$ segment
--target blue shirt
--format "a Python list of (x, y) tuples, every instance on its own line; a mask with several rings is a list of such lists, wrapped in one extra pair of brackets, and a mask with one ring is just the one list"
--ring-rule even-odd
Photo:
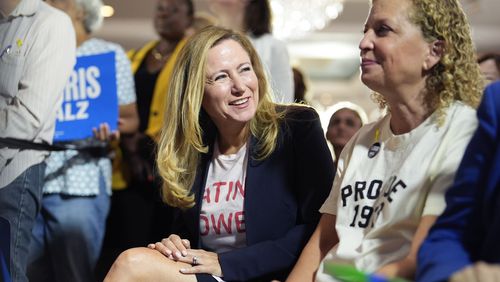
[(486, 88), (482, 102), (477, 112), (479, 122), (478, 127), (467, 148), (453, 184), (446, 194), (446, 209), (429, 232), (428, 236), (422, 245), (418, 255), (417, 281), (428, 282), (446, 281), (456, 272), (478, 261), (483, 261), (496, 264), (500, 263), (500, 208), (500, 82), (492, 84)]

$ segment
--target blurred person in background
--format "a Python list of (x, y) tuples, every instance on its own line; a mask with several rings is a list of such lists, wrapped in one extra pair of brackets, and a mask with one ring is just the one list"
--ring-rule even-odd
[(327, 131), (325, 135), (326, 138), (329, 142), (333, 149), (335, 161), (339, 159), (341, 153), (344, 147), (355, 134), (367, 121), (367, 116), (364, 110), (359, 106), (350, 102), (340, 102), (334, 105), (326, 112), (332, 112), (331, 117), (328, 124)]
[(495, 81), (500, 80), (500, 54), (491, 53), (487, 53), (479, 57), (478, 61), (480, 69), (487, 84), (491, 83)]
[[(99, 83), (100, 96), (115, 96), (110, 100), (95, 100), (104, 109), (118, 108), (118, 131), (111, 132), (109, 124), (102, 123), (94, 129), (94, 137), (54, 144), (71, 145), (76, 148), (52, 153), (46, 160), (45, 180), (41, 208), (33, 232), (29, 259), (28, 274), (30, 281), (93, 281), (96, 264), (100, 253), (105, 232), (106, 219), (110, 208), (111, 184), (111, 160), (105, 148), (111, 140), (119, 138), (119, 133), (130, 134), (138, 129), (138, 118), (135, 100), (134, 83), (129, 61), (122, 47), (116, 44), (92, 37), (92, 33), (99, 29), (103, 20), (101, 13), (102, 0), (46, 0), (47, 3), (65, 12), (72, 20), (76, 36), (77, 49), (76, 54), (78, 71), (86, 70), (86, 79), (76, 75), (72, 76), (66, 89), (76, 90), (71, 86), (89, 83), (90, 74), (89, 69), (98, 68), (100, 74), (94, 83), (85, 87), (86, 95), (80, 93), (80, 97), (93, 97), (92, 87)], [(92, 116), (92, 108), (97, 106), (93, 101), (82, 98), (79, 102), (86, 101), (91, 105), (85, 110), (89, 116), (86, 120), (94, 120), (99, 125), (99, 117)], [(105, 70), (108, 66), (113, 69), (106, 81), (98, 79), (105, 76)], [(93, 60), (88, 70), (81, 60)], [(69, 109), (62, 107), (63, 116), (67, 116)], [(110, 54), (109, 60), (103, 59), (102, 54)], [(93, 146), (102, 145), (102, 149), (97, 153), (98, 148)], [(75, 125), (74, 131), (84, 130)], [(79, 94), (71, 91), (72, 96)], [(90, 152), (90, 147), (97, 151)], [(91, 129), (86, 129), (92, 135)]]
[(210, 8), (217, 18), (217, 24), (221, 26), (246, 33), (250, 38), (260, 57), (269, 75), (274, 95), (274, 101), (280, 103), (290, 103), (294, 102), (294, 86), (292, 68), (290, 64), (288, 51), (285, 43), (275, 38), (272, 34), (272, 11), (268, 0), (251, 1), (249, 0), (210, 0)]
[(306, 98), (307, 88), (304, 74), (299, 68), (295, 67), (292, 68), (293, 73), (294, 89), (294, 102), (297, 103), (305, 103), (307, 104)]
[(194, 14), (192, 25), (189, 27), (187, 32), (186, 33), (187, 36), (190, 36), (194, 34), (202, 29), (206, 27), (215, 25), (217, 21), (214, 17), (207, 13), (202, 12), (198, 12)]
[(154, 27), (159, 38), (149, 42), (138, 49), (130, 50), (127, 54), (130, 58), (134, 77), (139, 117), (139, 128), (137, 134), (122, 134), (121, 143), (113, 166), (113, 193), (111, 209), (108, 221), (103, 253), (103, 269), (107, 270), (118, 254), (124, 250), (132, 247), (145, 246), (150, 242), (157, 241), (170, 233), (171, 224), (169, 221), (171, 212), (169, 207), (161, 202), (160, 191), (161, 181), (155, 171), (155, 149), (164, 120), (167, 101), (167, 91), (176, 60), (193, 23), (194, 9), (192, 0), (157, 0), (153, 20)]
[(9, 242), (2, 241), (1, 246), (7, 245), (9, 250), (1, 250), (7, 261), (7, 271), (15, 282), (27, 282), (26, 269), (30, 243), (32, 236), (31, 232), (41, 203), (45, 165), (43, 161), (47, 156), (53, 140), (56, 116), (56, 108), (61, 104), (64, 85), (71, 73), (75, 60), (75, 34), (68, 16), (39, 0), (1, 0), (0, 5), (0, 218), (8, 221), (7, 228), (0, 231), (3, 235), (8, 234)]

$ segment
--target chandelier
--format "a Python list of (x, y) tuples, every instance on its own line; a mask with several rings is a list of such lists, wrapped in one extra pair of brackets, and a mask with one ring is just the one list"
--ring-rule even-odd
[(320, 30), (326, 27), (330, 20), (337, 18), (343, 10), (343, 0), (272, 0), (270, 1), (273, 14), (273, 34), (280, 39), (298, 37), (316, 30)]

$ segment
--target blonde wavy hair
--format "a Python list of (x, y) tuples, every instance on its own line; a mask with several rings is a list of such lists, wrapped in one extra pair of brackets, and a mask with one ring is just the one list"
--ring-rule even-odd
[[(444, 44), (443, 57), (430, 71), (426, 80), (426, 95), (425, 102), (428, 109), (437, 109), (439, 123), (443, 122), (445, 115), (445, 109), (454, 101), (459, 101), (476, 108), (480, 101), (484, 84), (477, 62), (475, 49), (471, 38), (470, 27), (467, 19), (458, 0), (409, 0), (413, 4), (409, 12), (409, 20), (420, 28), (426, 41), (431, 42), (438, 40), (442, 40)], [(374, 100), (384, 109), (387, 105), (385, 99), (378, 93), (374, 93)]]
[(271, 98), (271, 89), (261, 62), (254, 48), (246, 36), (234, 31), (218, 27), (210, 26), (191, 37), (181, 51), (176, 62), (168, 91), (165, 112), (165, 118), (161, 132), (158, 146), (157, 163), (159, 173), (163, 180), (162, 195), (164, 201), (169, 205), (185, 209), (194, 206), (194, 196), (191, 191), (195, 178), (201, 155), (207, 153), (210, 146), (218, 133), (215, 126), (208, 115), (202, 108), (205, 85), (207, 81), (206, 72), (207, 53), (213, 47), (226, 40), (233, 40), (239, 43), (248, 54), (258, 80), (259, 100), (255, 115), (248, 125), (249, 133), (257, 139), (256, 158), (263, 159), (269, 156), (275, 149), (279, 128), (279, 123), (285, 113), (276, 112), (276, 107)]

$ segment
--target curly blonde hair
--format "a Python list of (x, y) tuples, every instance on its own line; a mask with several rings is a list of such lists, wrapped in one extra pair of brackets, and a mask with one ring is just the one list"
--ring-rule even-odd
[[(442, 40), (444, 44), (443, 57), (430, 71), (426, 80), (426, 93), (425, 101), (427, 108), (438, 110), (438, 121), (442, 122), (445, 116), (445, 109), (454, 101), (460, 101), (475, 108), (479, 103), (484, 85), (476, 58), (476, 52), (471, 37), (470, 28), (465, 14), (458, 0), (410, 0), (412, 4), (409, 13), (409, 20), (420, 28), (424, 37), (427, 42)], [(383, 108), (387, 106), (385, 99), (379, 93), (374, 93), (374, 99)]]
[(201, 154), (208, 153), (208, 146), (213, 144), (214, 137), (218, 134), (215, 126), (208, 115), (202, 108), (202, 103), (206, 80), (206, 64), (208, 50), (226, 40), (233, 40), (239, 43), (248, 54), (258, 80), (259, 100), (255, 116), (249, 123), (248, 127), (250, 134), (257, 138), (256, 158), (261, 159), (268, 157), (275, 149), (279, 128), (279, 122), (285, 115), (276, 111), (276, 107), (271, 98), (271, 89), (261, 62), (254, 48), (246, 36), (234, 31), (218, 27), (211, 26), (203, 29), (192, 37), (188, 41), (181, 51), (175, 65), (167, 96), (167, 103), (165, 111), (165, 120), (161, 132), (158, 146), (157, 163), (159, 173), (163, 180), (162, 195), (164, 201), (169, 205), (185, 209), (194, 206), (194, 196), (191, 192)]

